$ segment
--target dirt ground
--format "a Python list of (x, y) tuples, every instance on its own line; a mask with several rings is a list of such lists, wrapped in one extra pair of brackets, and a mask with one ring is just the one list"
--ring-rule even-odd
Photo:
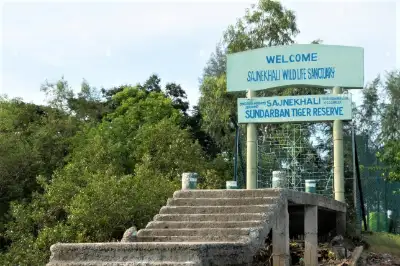
[(371, 252), (365, 251), (361, 256), (359, 265), (366, 266), (400, 266), (400, 258), (398, 257), (393, 256), (389, 254), (379, 254)]
[[(400, 236), (383, 233), (374, 233), (351, 239), (340, 237), (340, 245), (346, 248), (347, 252), (345, 254), (346, 259), (340, 260), (334, 260), (335, 256), (332, 248), (333, 240), (329, 243), (319, 243), (318, 254), (319, 252), (319, 266), (346, 266), (350, 265), (351, 259), (355, 248), (361, 246), (365, 247), (358, 261), (358, 266), (400, 266)], [(264, 266), (271, 265), (272, 249), (272, 242), (270, 237), (268, 237), (265, 243), (265, 247), (261, 249), (255, 260), (254, 266)], [(291, 259), (294, 266), (306, 266), (303, 261), (304, 251), (304, 241), (292, 241), (290, 244)]]
[[(364, 251), (358, 261), (358, 266), (400, 266), (400, 258), (398, 257), (393, 256), (389, 254), (379, 254), (367, 251)], [(320, 266), (348, 266), (350, 262), (347, 260), (343, 260), (341, 261), (332, 261), (320, 264)]]

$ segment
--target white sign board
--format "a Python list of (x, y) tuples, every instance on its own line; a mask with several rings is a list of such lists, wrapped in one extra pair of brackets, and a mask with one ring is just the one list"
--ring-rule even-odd
[(272, 88), (286, 87), (290, 86), (297, 87), (322, 87), (324, 88), (336, 86), (346, 88), (363, 88), (364, 84), (364, 50), (360, 47), (354, 47), (330, 45), (310, 44), (296, 44), (285, 46), (276, 46), (251, 50), (227, 55), (227, 91), (234, 91), (260, 90)]
[(246, 98), (238, 98), (238, 123), (270, 123), (293, 122), (320, 121), (343, 120), (352, 120), (352, 103), (351, 98), (347, 95), (306, 95), (302, 96), (286, 96), (266, 97), (254, 98), (250, 99)]

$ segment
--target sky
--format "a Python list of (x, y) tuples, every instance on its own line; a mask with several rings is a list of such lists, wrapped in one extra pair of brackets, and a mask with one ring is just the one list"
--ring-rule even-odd
[[(244, 15), (246, 8), (257, 1), (247, 0), (174, 0), (117, 1), (20, 1), (0, 0), (1, 12), (1, 37), (0, 94), (6, 94), (10, 97), (22, 97), (25, 101), (44, 104), (45, 96), (40, 90), (40, 86), (45, 80), (56, 81), (64, 76), (74, 90), (78, 91), (84, 78), (92, 86), (99, 88), (109, 88), (113, 86), (143, 82), (153, 73), (158, 74), (163, 83), (174, 82), (181, 84), (186, 91), (191, 105), (196, 105), (199, 95), (199, 78), (207, 61), (228, 25), (235, 23), (236, 19)], [(320, 38), (326, 44), (360, 46), (365, 48), (365, 81), (369, 82), (378, 75), (400, 67), (400, 1), (393, 0), (365, 1), (338, 0), (334, 1), (283, 0), (283, 5), (295, 12), (300, 33), (296, 38), (296, 43), (307, 43)], [(353, 92), (358, 102), (360, 97), (360, 90)]]

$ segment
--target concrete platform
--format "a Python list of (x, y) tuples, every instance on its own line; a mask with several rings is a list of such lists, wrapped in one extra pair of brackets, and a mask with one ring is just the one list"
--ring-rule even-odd
[(304, 223), (305, 240), (310, 242), (307, 248), (306, 265), (314, 265), (316, 234), (318, 227), (318, 210), (330, 212), (337, 215), (335, 220), (338, 232), (343, 231), (346, 205), (340, 202), (318, 195), (282, 189), (259, 189), (255, 190), (194, 190), (176, 191), (173, 196), (148, 225), (138, 233), (136, 242), (69, 244), (56, 244), (51, 247), (51, 257), (48, 266), (108, 265), (112, 266), (121, 265), (202, 265), (206, 266), (217, 265), (252, 265), (254, 255), (259, 251), (271, 229), (273, 233), (274, 265), (289, 265), (289, 210), (294, 206), (304, 207)]

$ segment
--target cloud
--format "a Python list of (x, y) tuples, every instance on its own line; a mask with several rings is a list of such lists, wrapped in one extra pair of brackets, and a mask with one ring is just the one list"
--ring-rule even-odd
[(199, 52), (199, 56), (203, 58), (203, 56), (204, 58), (206, 54), (204, 50), (200, 50)]
[[(26, 46), (25, 40), (31, 41), (30, 46), (37, 48), (42, 44), (51, 42), (55, 45), (63, 45), (62, 41), (88, 47), (101, 46), (105, 43), (119, 43), (127, 39), (139, 41), (143, 38), (153, 38), (172, 34), (192, 32), (202, 28), (210, 28), (226, 21), (226, 15), (221, 14), (221, 9), (231, 9), (225, 5), (208, 3), (201, 4), (167, 3), (92, 3), (88, 4), (66, 3), (52, 3), (20, 4), (8, 3), (4, 5), (4, 33), (6, 45)], [(203, 16), (207, 14), (207, 19)]]
[(106, 50), (106, 54), (105, 52), (106, 57), (110, 57), (111, 56), (111, 52), (109, 48)]
[(396, 40), (396, 67), (400, 69), (400, 33), (400, 3), (396, 3)]
[(38, 78), (34, 80), (26, 80), (22, 79), (17, 75), (7, 72), (3, 72), (2, 77), (1, 88), (7, 88), (7, 90), (0, 89), (0, 94), (5, 94), (12, 98), (18, 97), (22, 97), (28, 102), (33, 102), (43, 104), (43, 93), (40, 92), (40, 85), (45, 81), (45, 77)]
[(116, 52), (124, 50), (141, 49), (139, 47), (151, 42), (158, 42), (162, 39), (188, 35), (206, 29), (225, 28), (227, 22), (234, 21), (237, 14), (242, 13), (244, 8), (249, 3), (234, 3), (230, 5), (223, 3), (212, 3), (156, 2), (123, 2), (117, 3), (107, 2), (79, 3), (75, 2), (47, 3), (18, 3), (6, 2), (3, 8), (3, 50), (6, 55), (15, 56), (17, 50), (19, 55), (50, 66), (63, 66), (72, 61), (83, 60), (98, 57), (104, 57), (104, 51), (111, 49)]
[[(7, 87), (11, 90), (16, 87), (37, 89), (45, 75), (54, 79), (64, 74), (68, 80), (76, 80), (77, 85), (83, 76), (99, 86), (129, 81), (136, 82), (146, 78), (151, 71), (161, 72), (161, 78), (172, 81), (183, 79), (192, 103), (198, 98), (197, 78), (204, 64), (226, 26), (235, 22), (254, 1), (234, 0), (216, 1), (149, 1), (101, 2), (93, 0), (89, 3), (73, 0), (69, 2), (6, 3), (3, 7), (3, 36), (2, 41), (4, 57), (3, 67), (14, 76), (7, 76)], [(296, 41), (304, 43), (320, 38), (327, 44), (358, 45), (366, 47), (366, 78), (371, 80), (377, 72), (387, 69), (393, 58), (386, 57), (387, 52), (393, 57), (400, 46), (395, 44), (390, 36), (396, 36), (396, 29), (391, 23), (394, 12), (391, 3), (359, 1), (359, 3), (341, 1), (314, 1), (287, 0), (283, 3), (287, 8), (295, 10), (301, 32)], [(397, 52), (398, 64), (400, 63), (400, 51)], [(397, 14), (397, 26), (400, 22), (400, 16)], [(18, 91), (19, 95), (24, 95), (24, 91)]]

